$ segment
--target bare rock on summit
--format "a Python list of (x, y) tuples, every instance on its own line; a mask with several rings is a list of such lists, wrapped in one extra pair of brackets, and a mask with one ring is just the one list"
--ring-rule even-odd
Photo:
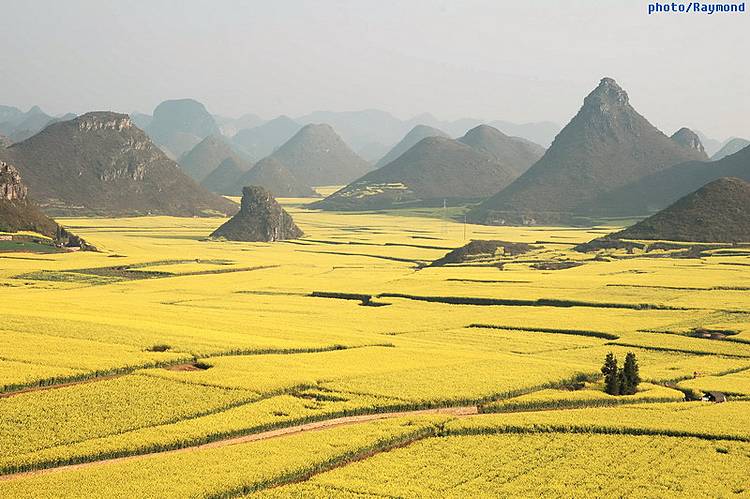
[(248, 186), (243, 188), (243, 193), (240, 210), (237, 214), (211, 234), (211, 238), (217, 239), (221, 238), (234, 241), (259, 242), (269, 242), (290, 239), (295, 239), (300, 237), (304, 234), (296, 225), (290, 215), (279, 205), (270, 192), (261, 187), (255, 186)]
[(692, 150), (696, 151), (704, 156), (704, 159), (708, 159), (703, 145), (699, 136), (695, 132), (688, 128), (682, 127), (670, 137), (673, 140), (682, 146)]

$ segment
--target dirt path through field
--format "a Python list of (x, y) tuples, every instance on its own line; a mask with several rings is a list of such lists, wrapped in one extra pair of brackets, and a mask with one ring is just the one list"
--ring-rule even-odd
[(9, 474), (0, 476), (0, 482), (44, 474), (65, 471), (144, 458), (150, 456), (162, 455), (196, 451), (276, 438), (311, 431), (315, 431), (391, 418), (440, 414), (458, 417), (472, 416), (478, 414), (478, 406), (462, 406), (443, 408), (379, 413), (342, 417), (319, 421), (220, 440), (195, 446), (144, 454), (102, 460), (18, 473)]

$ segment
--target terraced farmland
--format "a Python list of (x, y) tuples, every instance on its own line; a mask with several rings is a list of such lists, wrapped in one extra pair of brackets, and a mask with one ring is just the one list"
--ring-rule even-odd
[[(101, 250), (96, 253), (0, 253), (0, 497), (63, 497), (111, 495), (111, 483), (121, 484), (116, 494), (132, 497), (238, 496), (305, 497), (548, 495), (740, 495), (750, 493), (749, 381), (750, 363), (750, 256), (739, 248), (705, 251), (686, 259), (678, 250), (575, 252), (573, 246), (610, 232), (612, 227), (581, 229), (471, 226), (412, 212), (376, 214), (326, 213), (302, 209), (297, 199), (285, 205), (305, 233), (304, 239), (269, 244), (208, 241), (204, 238), (224, 220), (191, 218), (69, 219), (61, 222)], [(608, 351), (623, 359), (629, 351), (637, 354), (644, 383), (636, 396), (609, 396), (602, 389), (600, 367)], [(473, 238), (531, 244), (534, 249), (519, 255), (496, 254), (435, 267), (428, 264)], [(723, 391), (730, 399), (722, 405), (695, 400), (708, 391)]]

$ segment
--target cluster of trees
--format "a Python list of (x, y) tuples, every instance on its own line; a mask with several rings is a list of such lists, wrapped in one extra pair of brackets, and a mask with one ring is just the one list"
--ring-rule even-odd
[(617, 360), (613, 353), (611, 352), (606, 355), (601, 371), (604, 376), (605, 388), (605, 392), (611, 395), (632, 395), (636, 393), (638, 385), (641, 381), (637, 359), (634, 353), (630, 352), (626, 355), (623, 367), (619, 369)]

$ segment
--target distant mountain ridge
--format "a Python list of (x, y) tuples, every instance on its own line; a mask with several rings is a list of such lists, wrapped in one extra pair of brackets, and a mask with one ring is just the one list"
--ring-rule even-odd
[(282, 163), (272, 157), (268, 157), (255, 164), (251, 169), (240, 176), (237, 182), (240, 187), (254, 185), (263, 187), (272, 193), (273, 197), (320, 197), (309, 185), (302, 182)]
[(24, 178), (31, 194), (45, 210), (66, 215), (96, 215), (113, 216), (155, 214), (185, 216), (235, 213), (237, 205), (203, 189), (181, 171), (132, 121), (127, 115), (109, 112), (91, 112), (72, 120), (52, 124), (35, 136), (0, 151), (0, 156), (17, 167)]
[(269, 156), (288, 168), (291, 173), (301, 182), (309, 186), (336, 185), (348, 183), (372, 169), (371, 165), (353, 152), (329, 124), (309, 124), (300, 129), (295, 135)]
[(241, 194), (244, 187), (249, 186), (259, 186), (271, 192), (274, 197), (320, 197), (310, 186), (301, 182), (290, 172), (288, 168), (272, 157), (268, 157), (261, 160), (248, 170), (242, 170), (236, 161), (232, 158), (228, 158), (203, 180), (202, 185), (213, 192), (236, 196)]
[(505, 135), (491, 127), (482, 125), (469, 131), (460, 139), (456, 140), (445, 137), (426, 137), (388, 164), (363, 176), (312, 207), (333, 210), (365, 210), (386, 208), (409, 204), (464, 200), (485, 197), (507, 185), (525, 168), (534, 163), (542, 154), (541, 147)]
[(251, 161), (257, 161), (270, 155), (278, 148), (294, 136), (303, 126), (287, 116), (282, 115), (274, 119), (252, 128), (248, 128), (240, 130), (231, 139), (233, 145), (249, 157)]
[(425, 125), (416, 125), (385, 155), (375, 164), (376, 168), (382, 167), (395, 160), (424, 138), (431, 137), (437, 137), (450, 138), (448, 134), (436, 128)]
[(75, 115), (68, 115), (58, 118), (48, 115), (37, 106), (33, 106), (28, 112), (23, 112), (16, 108), (8, 106), (0, 106), (0, 134), (6, 135), (12, 142), (20, 142), (34, 135), (53, 122), (71, 118)]
[(732, 155), (736, 153), (750, 145), (750, 140), (745, 139), (741, 138), (732, 138), (725, 143), (711, 158), (712, 161), (716, 161), (728, 156)]
[(224, 161), (229, 158), (232, 158), (242, 170), (248, 170), (252, 165), (232, 147), (223, 137), (215, 135), (209, 135), (189, 151), (181, 156), (178, 161), (183, 171), (197, 182), (201, 182)]
[(163, 149), (166, 154), (174, 159), (178, 158), (192, 148), (207, 136), (220, 134), (220, 130), (213, 117), (206, 109), (204, 105), (193, 99), (176, 99), (163, 101), (154, 110), (153, 115), (145, 131), (150, 138)]

